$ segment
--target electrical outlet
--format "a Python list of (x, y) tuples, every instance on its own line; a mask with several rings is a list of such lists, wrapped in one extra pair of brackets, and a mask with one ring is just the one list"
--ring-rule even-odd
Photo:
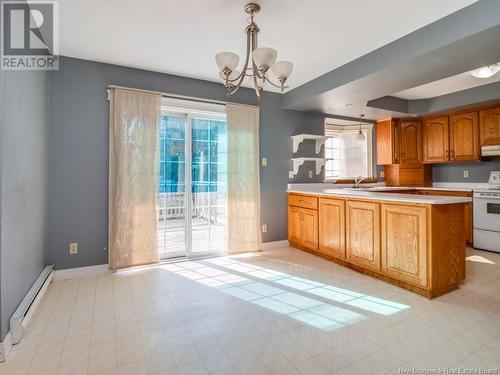
[(267, 224), (262, 224), (262, 233), (267, 233), (268, 229), (268, 228)]
[(382, 179), (384, 176), (384, 171), (380, 171), (379, 174)]
[(464, 171), (463, 169), (463, 177), (465, 178), (469, 178), (469, 170), (465, 169)]
[(294, 174), (293, 171), (289, 171), (289, 179), (293, 179), (294, 178)]
[(313, 171), (309, 170), (311, 171), (308, 171), (308, 178), (313, 178)]
[(267, 165), (268, 167), (268, 159), (264, 157), (263, 159), (262, 157), (262, 166), (266, 167)]
[(69, 254), (73, 255), (78, 253), (78, 243), (70, 243), (69, 246)]

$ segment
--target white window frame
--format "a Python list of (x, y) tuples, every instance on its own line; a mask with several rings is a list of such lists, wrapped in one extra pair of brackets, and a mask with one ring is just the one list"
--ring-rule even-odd
[[(367, 166), (368, 176), (363, 176), (361, 177), (372, 178), (375, 176), (375, 170), (373, 155), (373, 124), (362, 124), (361, 129), (365, 137), (367, 153)], [(346, 126), (340, 125), (325, 124), (325, 136), (328, 137), (334, 134), (347, 134), (351, 135), (358, 134), (359, 130), (359, 126), (349, 125)], [(323, 182), (333, 182), (340, 178), (353, 178), (358, 176), (341, 176), (339, 177), (325, 178)]]

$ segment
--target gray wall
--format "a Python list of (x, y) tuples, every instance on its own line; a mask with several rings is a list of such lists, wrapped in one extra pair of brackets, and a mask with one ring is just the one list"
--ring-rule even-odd
[[(108, 120), (109, 112), (105, 89), (111, 84), (227, 101), (222, 84), (118, 66), (64, 57), (60, 60), (60, 70), (49, 73), (50, 90), (49, 121), (47, 242), (46, 263), (54, 263), (58, 269), (106, 263), (108, 203)], [(323, 134), (324, 114), (282, 110), (283, 96), (273, 93), (265, 93), (260, 104), (260, 156), (268, 158), (269, 167), (261, 167), (261, 188), (262, 224), (268, 224), (268, 233), (263, 234), (264, 242), (287, 239), (286, 186), (288, 182), (322, 182), (323, 174), (307, 179), (307, 172), (314, 169), (314, 163), (304, 165), (295, 179), (289, 181), (288, 172), (291, 168), (292, 147), (290, 136), (304, 132)], [(461, 170), (459, 165), (434, 166), (435, 181), (461, 181)], [(467, 181), (485, 181), (487, 173), (496, 164), (490, 163), (467, 165), (471, 176)], [(242, 88), (232, 100), (240, 103), (257, 104), (252, 90)], [(314, 154), (314, 144), (309, 140), (300, 145), (297, 156), (308, 156)], [(79, 242), (79, 251), (77, 255), (69, 255), (68, 246), (70, 242)]]
[[(500, 158), (495, 158), (479, 162), (469, 163), (438, 164), (433, 165), (433, 182), (469, 182), (474, 183), (478, 182), (483, 183), (487, 182), (489, 177), (489, 172), (493, 170), (500, 170)], [(463, 172), (466, 168), (469, 172), (469, 178), (463, 178)]]
[(3, 340), (9, 329), (9, 319), (13, 312), (39, 275), (44, 265), (47, 183), (47, 108), (48, 78), (45, 72), (4, 71), (2, 93), (1, 130), (1, 194), (0, 205), (1, 209), (0, 220), (0, 296), (1, 304), (0, 311), (1, 339)]
[[(50, 118), (48, 164), (48, 222), (46, 263), (54, 263), (58, 269), (106, 263), (108, 203), (108, 103), (106, 99), (106, 87), (111, 84), (220, 100), (227, 100), (223, 86), (217, 83), (64, 57), (60, 60), (60, 71), (50, 72)], [(261, 168), (262, 223), (268, 223), (268, 233), (262, 235), (264, 241), (284, 240), (287, 236), (286, 203), (286, 186), (289, 181), (288, 172), (291, 168), (290, 158), (292, 151), (290, 135), (304, 132), (323, 133), (323, 115), (281, 110), (282, 95), (273, 93), (265, 93), (261, 101), (260, 132), (260, 155), (268, 158), (269, 166)], [(238, 92), (232, 101), (257, 105), (254, 92), (247, 88)], [(78, 255), (69, 255), (68, 246), (69, 242), (79, 242)], [(300, 182), (307, 170), (314, 168), (310, 163), (295, 180)], [(304, 144), (299, 152), (305, 155), (311, 145)], [(306, 181), (321, 181), (321, 176)]]

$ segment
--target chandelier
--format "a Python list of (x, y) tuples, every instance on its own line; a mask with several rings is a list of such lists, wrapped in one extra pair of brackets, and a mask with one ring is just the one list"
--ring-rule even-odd
[[(229, 96), (233, 95), (240, 87), (245, 77), (251, 77), (257, 98), (260, 99), (262, 89), (266, 83), (278, 88), (283, 92), (289, 86), (285, 86), (285, 82), (292, 72), (293, 64), (288, 61), (276, 61), (277, 55), (277, 51), (271, 48), (263, 47), (259, 48), (257, 38), (259, 31), (258, 25), (254, 22), (254, 14), (260, 11), (261, 7), (255, 3), (250, 3), (245, 6), (245, 12), (249, 14), (249, 24), (246, 26), (245, 31), (247, 38), (247, 45), (245, 62), (241, 71), (236, 69), (239, 62), (239, 57), (236, 53), (228, 52), (221, 52), (215, 55), (216, 62), (220, 70), (219, 74), (227, 90)], [(269, 78), (269, 68), (280, 84), (273, 83)]]

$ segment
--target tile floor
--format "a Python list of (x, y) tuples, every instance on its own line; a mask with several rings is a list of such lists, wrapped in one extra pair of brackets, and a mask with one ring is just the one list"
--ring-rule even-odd
[(255, 254), (175, 263), (146, 269), (125, 271), (112, 275), (53, 282), (33, 318), (21, 343), (15, 346), (7, 362), (0, 366), (0, 374), (68, 374), (72, 375), (89, 374), (173, 374), (398, 374), (400, 369), (448, 367), (477, 368), (500, 368), (500, 255), (469, 249), (468, 278), (460, 289), (431, 301), (414, 294), (297, 250), (285, 248)]

